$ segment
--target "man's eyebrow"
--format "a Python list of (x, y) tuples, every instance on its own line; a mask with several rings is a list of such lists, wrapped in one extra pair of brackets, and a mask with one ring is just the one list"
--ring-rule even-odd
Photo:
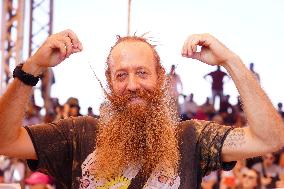
[[(140, 70), (143, 69), (149, 71), (149, 69), (147, 67), (143, 66), (139, 66), (135, 67), (136, 70)], [(127, 69), (123, 68), (119, 68), (113, 72), (116, 74), (117, 72), (121, 72), (125, 71), (126, 73)]]
[(114, 75), (115, 75), (119, 72), (126, 72), (126, 69), (122, 68), (120, 68), (114, 71)]

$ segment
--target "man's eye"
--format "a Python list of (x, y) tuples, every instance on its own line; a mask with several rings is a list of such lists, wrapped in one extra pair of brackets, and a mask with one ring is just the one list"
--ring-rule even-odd
[(137, 74), (143, 76), (145, 76), (147, 73), (148, 72), (142, 71), (138, 71)]
[(118, 73), (116, 77), (119, 79), (124, 79), (125, 78), (127, 74), (125, 73), (119, 73), (119, 75)]

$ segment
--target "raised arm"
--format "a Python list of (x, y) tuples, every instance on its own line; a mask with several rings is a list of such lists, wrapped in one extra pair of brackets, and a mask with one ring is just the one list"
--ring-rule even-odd
[[(30, 138), (26, 130), (22, 126), (25, 110), (31, 94), (33, 87), (25, 84), (16, 77), (8, 87), (5, 93), (0, 97), (0, 154), (10, 156), (28, 159), (37, 159), (34, 148)], [(35, 54), (24, 63), (22, 70), (27, 73), (37, 76), (41, 74), (46, 68), (56, 66), (72, 54), (82, 50), (82, 46), (76, 35), (71, 30), (67, 30), (57, 34), (51, 35)]]
[[(232, 78), (240, 94), (243, 105), (244, 111), (246, 115), (249, 127), (243, 128), (237, 128), (231, 131), (226, 138), (222, 150), (222, 157), (223, 161), (233, 161), (256, 156), (275, 151), (284, 145), (284, 130), (283, 123), (279, 115), (269, 99), (255, 78), (242, 62), (240, 58), (212, 36), (208, 34), (203, 34), (199, 35), (191, 35), (185, 42), (182, 51), (182, 55), (185, 57), (196, 59), (210, 65), (221, 65), (226, 69)], [(197, 53), (197, 46), (202, 46), (201, 51)]]

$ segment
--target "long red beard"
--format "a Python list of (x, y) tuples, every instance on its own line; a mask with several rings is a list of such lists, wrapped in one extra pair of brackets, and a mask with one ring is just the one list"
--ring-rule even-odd
[[(159, 88), (154, 91), (138, 91), (124, 95), (123, 97), (112, 94), (108, 96), (109, 101), (105, 103), (101, 110), (101, 117), (99, 121), (99, 131), (97, 137), (95, 162), (91, 173), (98, 178), (107, 178), (121, 175), (123, 170), (130, 166), (142, 166), (143, 174), (148, 175), (155, 171), (163, 171), (163, 174), (174, 176), (177, 173), (179, 160), (179, 153), (176, 136), (177, 115), (176, 110), (171, 102), (163, 90)], [(128, 105), (129, 99), (133, 97), (139, 97), (145, 100), (148, 104), (143, 106), (135, 105)]]

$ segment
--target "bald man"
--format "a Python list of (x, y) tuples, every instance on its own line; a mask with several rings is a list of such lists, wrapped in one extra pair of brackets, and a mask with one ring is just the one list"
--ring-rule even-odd
[[(194, 120), (179, 122), (176, 116), (176, 109), (168, 95), (168, 88), (165, 75), (165, 71), (160, 62), (160, 58), (154, 47), (144, 38), (135, 36), (129, 37), (120, 37), (111, 49), (107, 58), (107, 65), (106, 74), (108, 86), (105, 93), (106, 99), (102, 106), (99, 119), (88, 117), (67, 118), (57, 122), (21, 127), (26, 105), (31, 94), (32, 88), (36, 83), (39, 75), (47, 69), (58, 65), (71, 55), (82, 51), (83, 47), (75, 33), (70, 29), (50, 36), (37, 52), (24, 63), (16, 67), (14, 74), (14, 80), (0, 99), (0, 154), (27, 159), (29, 167), (33, 170), (43, 171), (54, 177), (58, 188), (163, 188), (176, 189), (199, 188), (203, 176), (214, 170), (219, 169), (229, 170), (233, 168), (236, 160), (257, 156), (278, 150), (283, 144), (284, 135), (282, 120), (270, 101), (252, 74), (237, 56), (214, 37), (208, 34), (198, 34), (189, 36), (183, 45), (181, 55), (186, 58), (196, 59), (211, 66), (223, 66), (231, 76), (240, 94), (249, 126), (245, 128), (236, 128), (220, 125), (213, 122)], [(197, 53), (197, 46), (201, 46), (201, 51)]]

